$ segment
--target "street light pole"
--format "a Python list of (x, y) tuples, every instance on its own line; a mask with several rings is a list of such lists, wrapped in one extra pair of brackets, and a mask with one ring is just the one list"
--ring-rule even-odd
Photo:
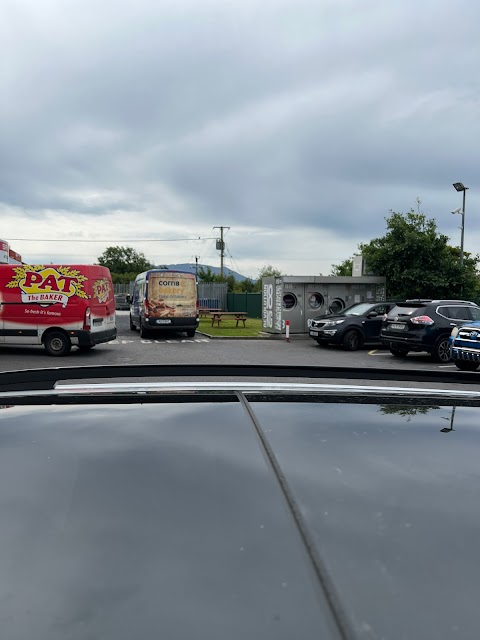
[(466, 194), (468, 187), (464, 186), (462, 182), (452, 183), (457, 192), (463, 192), (463, 206), (461, 212), (457, 210), (451, 213), (461, 213), (462, 217), (461, 236), (461, 253), (460, 260), (462, 271), (463, 273), (464, 253), (464, 240), (465, 218)]
[(461, 240), (461, 266), (463, 272), (464, 252), (464, 241), (465, 219), (465, 210), (466, 196), (466, 192), (467, 188), (464, 188), (463, 193), (463, 198), (462, 217)]

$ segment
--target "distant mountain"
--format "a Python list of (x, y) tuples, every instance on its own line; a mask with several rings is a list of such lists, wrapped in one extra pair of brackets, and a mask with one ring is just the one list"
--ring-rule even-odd
[[(196, 263), (184, 263), (182, 264), (178, 264), (158, 265), (157, 269), (158, 268), (166, 266), (169, 269), (177, 269), (181, 271), (187, 271), (195, 274), (196, 267)], [(229, 275), (233, 275), (237, 281), (241, 282), (247, 278), (237, 272), (232, 270), (227, 267), (224, 267), (224, 275), (228, 277)], [(202, 268), (205, 270), (210, 269), (213, 274), (218, 275), (220, 274), (220, 268), (214, 266), (201, 264), (199, 263), (197, 267), (199, 272)]]

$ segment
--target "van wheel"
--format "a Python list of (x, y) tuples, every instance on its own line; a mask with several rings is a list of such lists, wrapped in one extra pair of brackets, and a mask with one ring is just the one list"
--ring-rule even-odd
[(357, 350), (362, 346), (363, 342), (362, 336), (355, 330), (349, 330), (345, 335), (342, 342), (344, 350), (351, 351)]
[(46, 350), (49, 355), (54, 356), (62, 356), (66, 355), (70, 352), (71, 348), (71, 343), (69, 338), (62, 332), (58, 331), (54, 331), (49, 333), (45, 339), (44, 344)]
[(446, 335), (439, 338), (437, 342), (431, 355), (433, 360), (437, 362), (447, 363), (451, 361), (451, 354), (449, 342), (449, 337), (450, 336)]
[(149, 333), (147, 329), (145, 329), (141, 324), (140, 326), (140, 337), (143, 338), (148, 338)]
[(135, 331), (137, 330), (135, 329), (137, 329), (132, 320), (132, 317), (130, 313), (130, 330)]
[(187, 337), (193, 338), (195, 336), (196, 330), (194, 329), (189, 329), (185, 331), (187, 332), (186, 333)]

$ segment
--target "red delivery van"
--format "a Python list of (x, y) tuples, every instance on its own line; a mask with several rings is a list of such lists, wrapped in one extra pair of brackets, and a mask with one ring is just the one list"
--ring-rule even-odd
[(97, 344), (114, 340), (116, 336), (114, 292), (110, 272), (107, 268), (94, 265), (23, 265), (5, 264), (0, 266), (0, 344), (32, 345), (43, 344), (50, 355), (59, 356), (68, 354), (72, 345), (86, 351)]

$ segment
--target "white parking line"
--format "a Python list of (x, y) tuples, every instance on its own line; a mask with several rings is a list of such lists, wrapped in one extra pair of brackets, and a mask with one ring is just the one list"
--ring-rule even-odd
[(166, 339), (162, 340), (154, 339), (150, 340), (146, 339), (136, 340), (117, 340), (111, 341), (106, 344), (113, 345), (124, 345), (132, 343), (149, 344), (171, 344), (194, 343), (208, 343), (211, 341), (208, 339), (180, 339), (172, 340)]

